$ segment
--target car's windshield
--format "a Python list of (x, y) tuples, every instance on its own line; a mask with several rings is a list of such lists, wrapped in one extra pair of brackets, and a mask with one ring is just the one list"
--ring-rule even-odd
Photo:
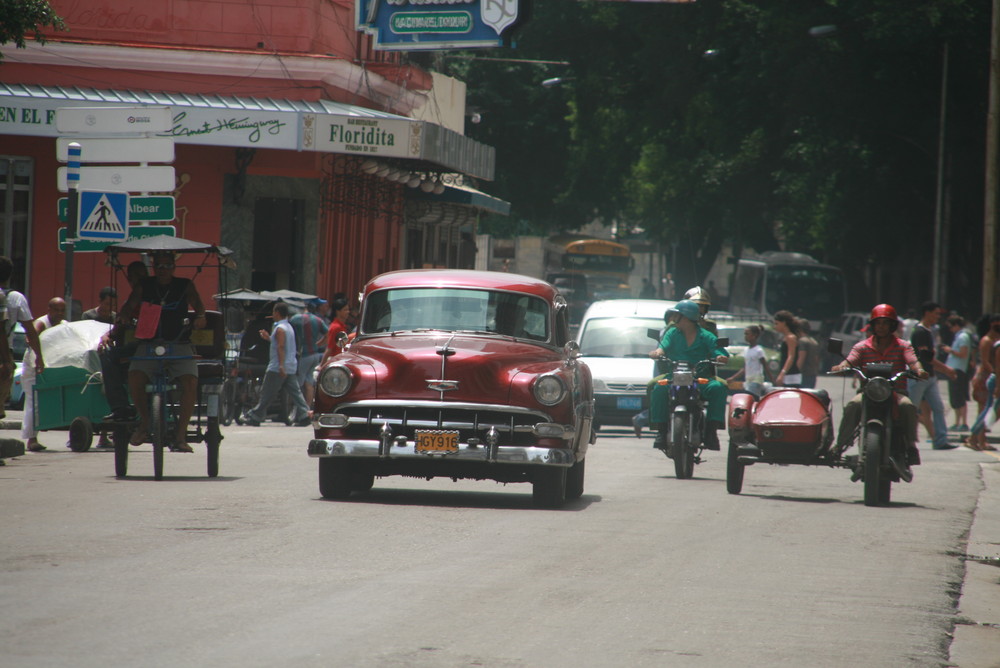
[(361, 332), (367, 334), (427, 329), (453, 331), (466, 330), (489, 332), (542, 341), (549, 340), (549, 304), (541, 298), (519, 293), (460, 288), (407, 288), (376, 291), (366, 297)]
[(662, 318), (617, 317), (613, 318), (590, 318), (584, 325), (579, 337), (580, 351), (582, 356), (619, 357), (645, 357), (657, 344), (647, 335), (650, 329), (659, 331), (665, 325)]

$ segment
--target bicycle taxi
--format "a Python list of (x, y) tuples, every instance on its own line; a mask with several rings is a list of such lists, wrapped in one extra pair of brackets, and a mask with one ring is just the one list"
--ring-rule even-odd
[[(225, 378), (225, 332), (222, 311), (206, 310), (204, 328), (195, 328), (195, 314), (190, 311), (179, 336), (172, 340), (157, 339), (145, 340), (138, 347), (135, 326), (126, 327), (123, 340), (116, 342), (125, 353), (122, 362), (138, 360), (147, 362), (149, 381), (146, 385), (149, 425), (147, 442), (153, 445), (154, 479), (163, 478), (164, 451), (178, 444), (205, 444), (207, 452), (207, 475), (216, 478), (219, 467), (219, 448), (223, 437), (220, 428), (220, 398)], [(118, 276), (125, 276), (127, 265), (137, 259), (161, 253), (173, 253), (175, 270), (184, 278), (193, 278), (205, 270), (216, 270), (221, 285), (225, 283), (227, 269), (236, 267), (227, 248), (170, 236), (154, 236), (107, 246), (105, 251), (112, 274), (112, 285), (117, 288)], [(197, 389), (191, 418), (184, 435), (177, 434), (181, 406), (179, 385), (168, 373), (169, 361), (195, 360), (197, 368)], [(115, 474), (120, 478), (127, 476), (130, 441), (138, 424), (137, 419), (115, 421), (112, 432), (115, 455)], [(126, 282), (123, 294), (127, 295), (131, 289)], [(225, 311), (225, 303), (221, 300), (220, 307)]]

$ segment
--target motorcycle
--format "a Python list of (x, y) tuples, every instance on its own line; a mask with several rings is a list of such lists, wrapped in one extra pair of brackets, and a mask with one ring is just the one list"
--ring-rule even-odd
[[(719, 365), (715, 360), (704, 360), (695, 364), (684, 361), (672, 361), (662, 356), (657, 362), (657, 369), (668, 368), (668, 377), (656, 382), (667, 389), (666, 447), (663, 452), (674, 461), (675, 476), (679, 479), (691, 479), (695, 464), (702, 462), (700, 456), (704, 446), (704, 436), (706, 425), (706, 403), (700, 394), (700, 386), (708, 382), (709, 378), (697, 378), (696, 369), (701, 365)], [(728, 338), (719, 338), (718, 347), (728, 346)]]
[[(848, 369), (841, 373), (857, 376), (863, 397), (859, 425), (853, 440), (858, 440), (859, 454), (845, 456), (842, 449), (834, 447), (833, 414), (829, 394), (823, 389), (776, 388), (758, 400), (749, 394), (738, 394), (731, 399), (728, 423), (730, 442), (727, 458), (727, 491), (732, 494), (740, 494), (746, 467), (756, 463), (816, 465), (850, 469), (852, 482), (864, 480), (864, 503), (868, 506), (889, 504), (892, 482), (911, 482), (912, 474), (906, 462), (906, 446), (892, 413), (896, 404), (893, 382), (905, 377), (917, 377), (907, 370), (892, 375), (892, 364), (877, 363)], [(842, 356), (841, 341), (831, 338), (828, 349), (831, 353)]]

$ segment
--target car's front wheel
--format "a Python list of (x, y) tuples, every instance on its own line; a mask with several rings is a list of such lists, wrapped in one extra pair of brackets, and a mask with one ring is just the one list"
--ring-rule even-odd
[(585, 460), (579, 460), (567, 471), (566, 492), (566, 500), (574, 500), (580, 498), (584, 491), (585, 464)]
[(533, 490), (533, 502), (536, 507), (547, 508), (558, 508), (567, 500), (567, 469), (563, 467), (546, 466), (538, 468), (535, 472), (532, 480)]
[(355, 479), (352, 462), (333, 458), (320, 458), (319, 463), (319, 485), (321, 496), (328, 499), (347, 499), (355, 488)]

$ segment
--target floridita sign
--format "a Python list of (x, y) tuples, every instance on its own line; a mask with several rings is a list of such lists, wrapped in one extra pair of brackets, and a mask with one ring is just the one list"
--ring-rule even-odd
[(422, 149), (422, 123), (406, 120), (304, 114), (302, 121), (302, 146), (304, 150), (368, 155), (381, 157), (420, 158)]
[(503, 46), (503, 32), (516, 24), (519, 18), (519, 5), (527, 0), (357, 0), (358, 29), (373, 35), (375, 48), (385, 50), (437, 50)]

